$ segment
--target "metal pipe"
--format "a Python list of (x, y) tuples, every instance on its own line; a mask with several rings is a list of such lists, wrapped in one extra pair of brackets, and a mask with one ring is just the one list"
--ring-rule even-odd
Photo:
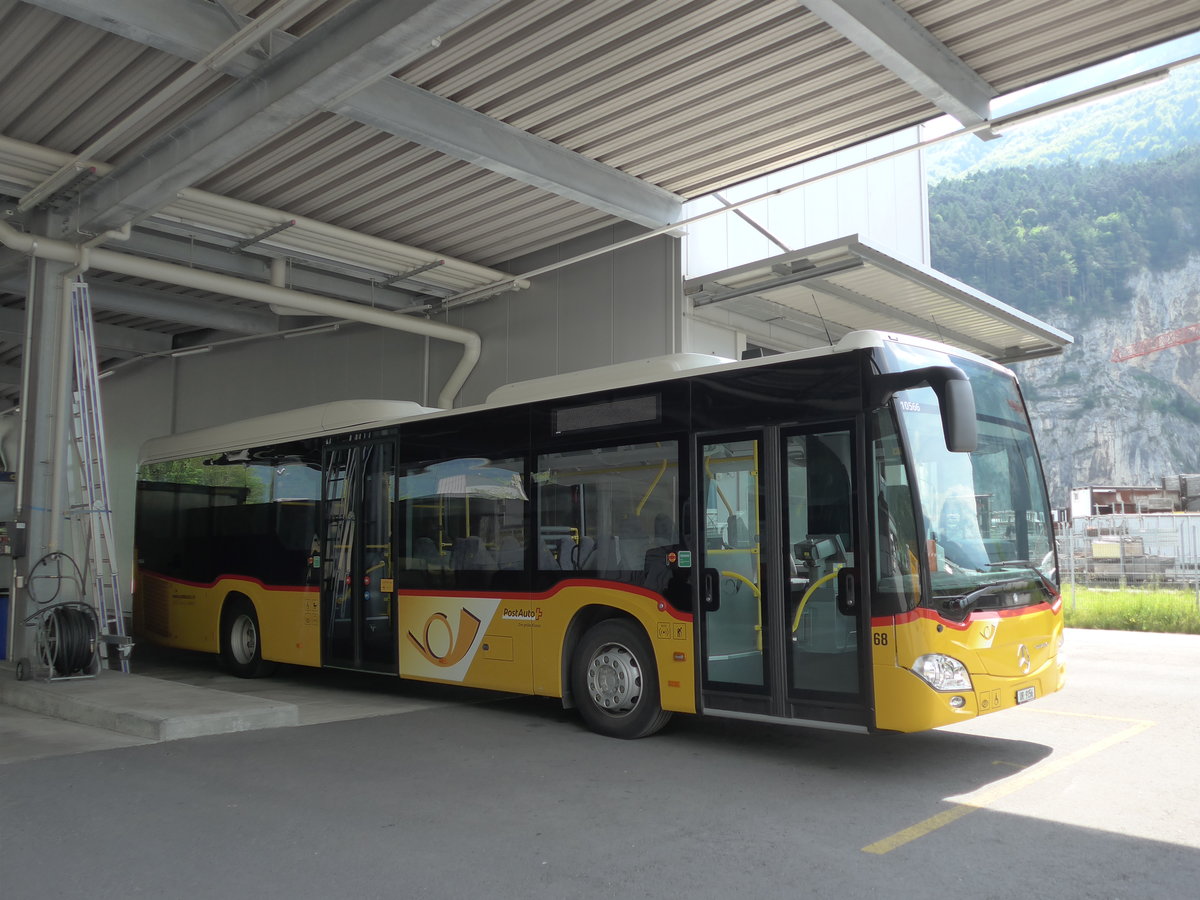
[(33, 304), (29, 298), (35, 296), (36, 285), (36, 268), (31, 261), (36, 255), (36, 240), (30, 253), (31, 259), (28, 276), (28, 286), (26, 294), (26, 320), (23, 350), (22, 378), (20, 399), (21, 405), (19, 412), (21, 419), (19, 429), (19, 439), (16, 469), (17, 473), (15, 518), (20, 519), (23, 512), (23, 494), (25, 478), (25, 445), (29, 420), (27, 399), (29, 395), (31, 376), (31, 366), (27, 363), (32, 358)]
[[(480, 358), (481, 338), (477, 333), (464, 328), (345, 301), (333, 299), (155, 260), (144, 259), (105, 249), (90, 250), (91, 263), (95, 268), (281, 306), (456, 343), (463, 347), (463, 355), (439, 394), (438, 405), (443, 408), (452, 408), (456, 396)], [(60, 262), (75, 263), (77, 250), (73, 244), (21, 232), (7, 223), (0, 221), (0, 243), (21, 253)]]

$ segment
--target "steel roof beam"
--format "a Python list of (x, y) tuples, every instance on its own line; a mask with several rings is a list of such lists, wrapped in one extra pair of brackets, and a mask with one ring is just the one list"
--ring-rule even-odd
[(439, 36), (494, 4), (494, 0), (361, 0), (338, 13), (245, 78), (147, 148), (85, 190), (78, 201), (77, 226), (85, 232), (99, 233), (131, 223), (168, 204), (181, 189), (195, 184), (315, 112), (340, 106), (347, 97), (432, 49)]
[[(330, 107), (334, 112), (385, 132), (612, 215), (651, 228), (672, 224), (681, 217), (683, 198), (645, 181), (394, 78), (384, 78)], [(229, 22), (220, 10), (202, 0), (175, 0), (168, 10), (156, 0), (106, 0), (102, 9), (92, 0), (28, 0), (35, 5), (185, 59), (200, 60), (229, 36)], [(247, 53), (225, 65), (224, 73), (243, 78), (251, 77), (262, 65)], [(274, 32), (269, 43), (276, 48), (293, 46), (297, 39), (282, 32)], [(450, 30), (451, 24), (446, 22), (440, 33)]]
[[(263, 256), (231, 253), (228, 248), (195, 240), (194, 231), (181, 226), (181, 236), (177, 237), (166, 231), (140, 229), (134, 231), (130, 239), (120, 246), (128, 252), (172, 262), (226, 273), (250, 280), (267, 280), (269, 269)], [(287, 286), (306, 292), (353, 301), (395, 310), (406, 310), (423, 305), (412, 292), (364, 280), (369, 272), (354, 277), (306, 267), (293, 259), (287, 274)], [(163, 227), (160, 222), (146, 223), (155, 230)]]
[[(113, 286), (93, 279), (89, 284), (92, 305), (95, 309), (148, 319), (170, 322), (197, 328), (204, 328), (240, 334), (270, 334), (279, 330), (278, 317), (258, 307), (247, 308), (216, 304), (203, 300), (175, 295), (168, 292), (129, 286)], [(0, 286), (8, 292), (21, 296), (26, 294), (26, 286), (23, 279), (11, 279)], [(141, 334), (150, 333), (132, 329), (120, 329)]]
[[(168, 351), (172, 348), (172, 335), (98, 323), (94, 328), (97, 347), (106, 351), (106, 355), (129, 357), (152, 353)], [(6, 340), (22, 341), (25, 332), (26, 318), (24, 310), (0, 309), (0, 336)]]
[(974, 70), (906, 12), (890, 0), (804, 0), (803, 5), (941, 109), (965, 126), (977, 125), (990, 119), (990, 101), (999, 93)]

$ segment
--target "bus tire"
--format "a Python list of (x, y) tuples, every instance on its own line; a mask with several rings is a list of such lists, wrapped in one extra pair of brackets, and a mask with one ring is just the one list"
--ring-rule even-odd
[(230, 600), (223, 611), (221, 625), (221, 658), (226, 669), (233, 675), (244, 678), (264, 677), (274, 670), (274, 664), (264, 661), (261, 654), (261, 633), (256, 612), (252, 603), (244, 597)]
[(584, 634), (572, 659), (571, 680), (573, 695), (583, 720), (592, 730), (604, 735), (624, 739), (635, 739), (653, 734), (665, 725), (671, 714), (661, 708), (657, 669), (651, 646), (642, 628), (628, 619), (608, 619), (597, 623)]

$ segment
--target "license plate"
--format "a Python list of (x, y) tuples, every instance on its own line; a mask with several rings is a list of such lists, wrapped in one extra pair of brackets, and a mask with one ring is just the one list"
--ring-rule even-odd
[(1031, 701), (1035, 698), (1036, 694), (1035, 687), (1032, 686), (1020, 689), (1016, 693), (1016, 703), (1019, 704)]

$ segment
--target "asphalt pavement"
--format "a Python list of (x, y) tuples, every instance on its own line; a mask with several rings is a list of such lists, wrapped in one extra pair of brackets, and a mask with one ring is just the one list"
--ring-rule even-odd
[(214, 690), (255, 690), (298, 708), (296, 725), (155, 742), (0, 706), (0, 883), (6, 897), (255, 897), (456, 898), (729, 897), (1194, 898), (1200, 874), (1200, 812), (1196, 751), (1200, 743), (1200, 637), (1069, 630), (1069, 686), (1059, 694), (964, 725), (916, 735), (859, 735), (679, 716), (659, 735), (632, 743), (594, 736), (553, 700), (509, 697), (337, 673), (289, 670), (268, 682), (228, 682), (209, 658), (160, 659), (155, 677)]

